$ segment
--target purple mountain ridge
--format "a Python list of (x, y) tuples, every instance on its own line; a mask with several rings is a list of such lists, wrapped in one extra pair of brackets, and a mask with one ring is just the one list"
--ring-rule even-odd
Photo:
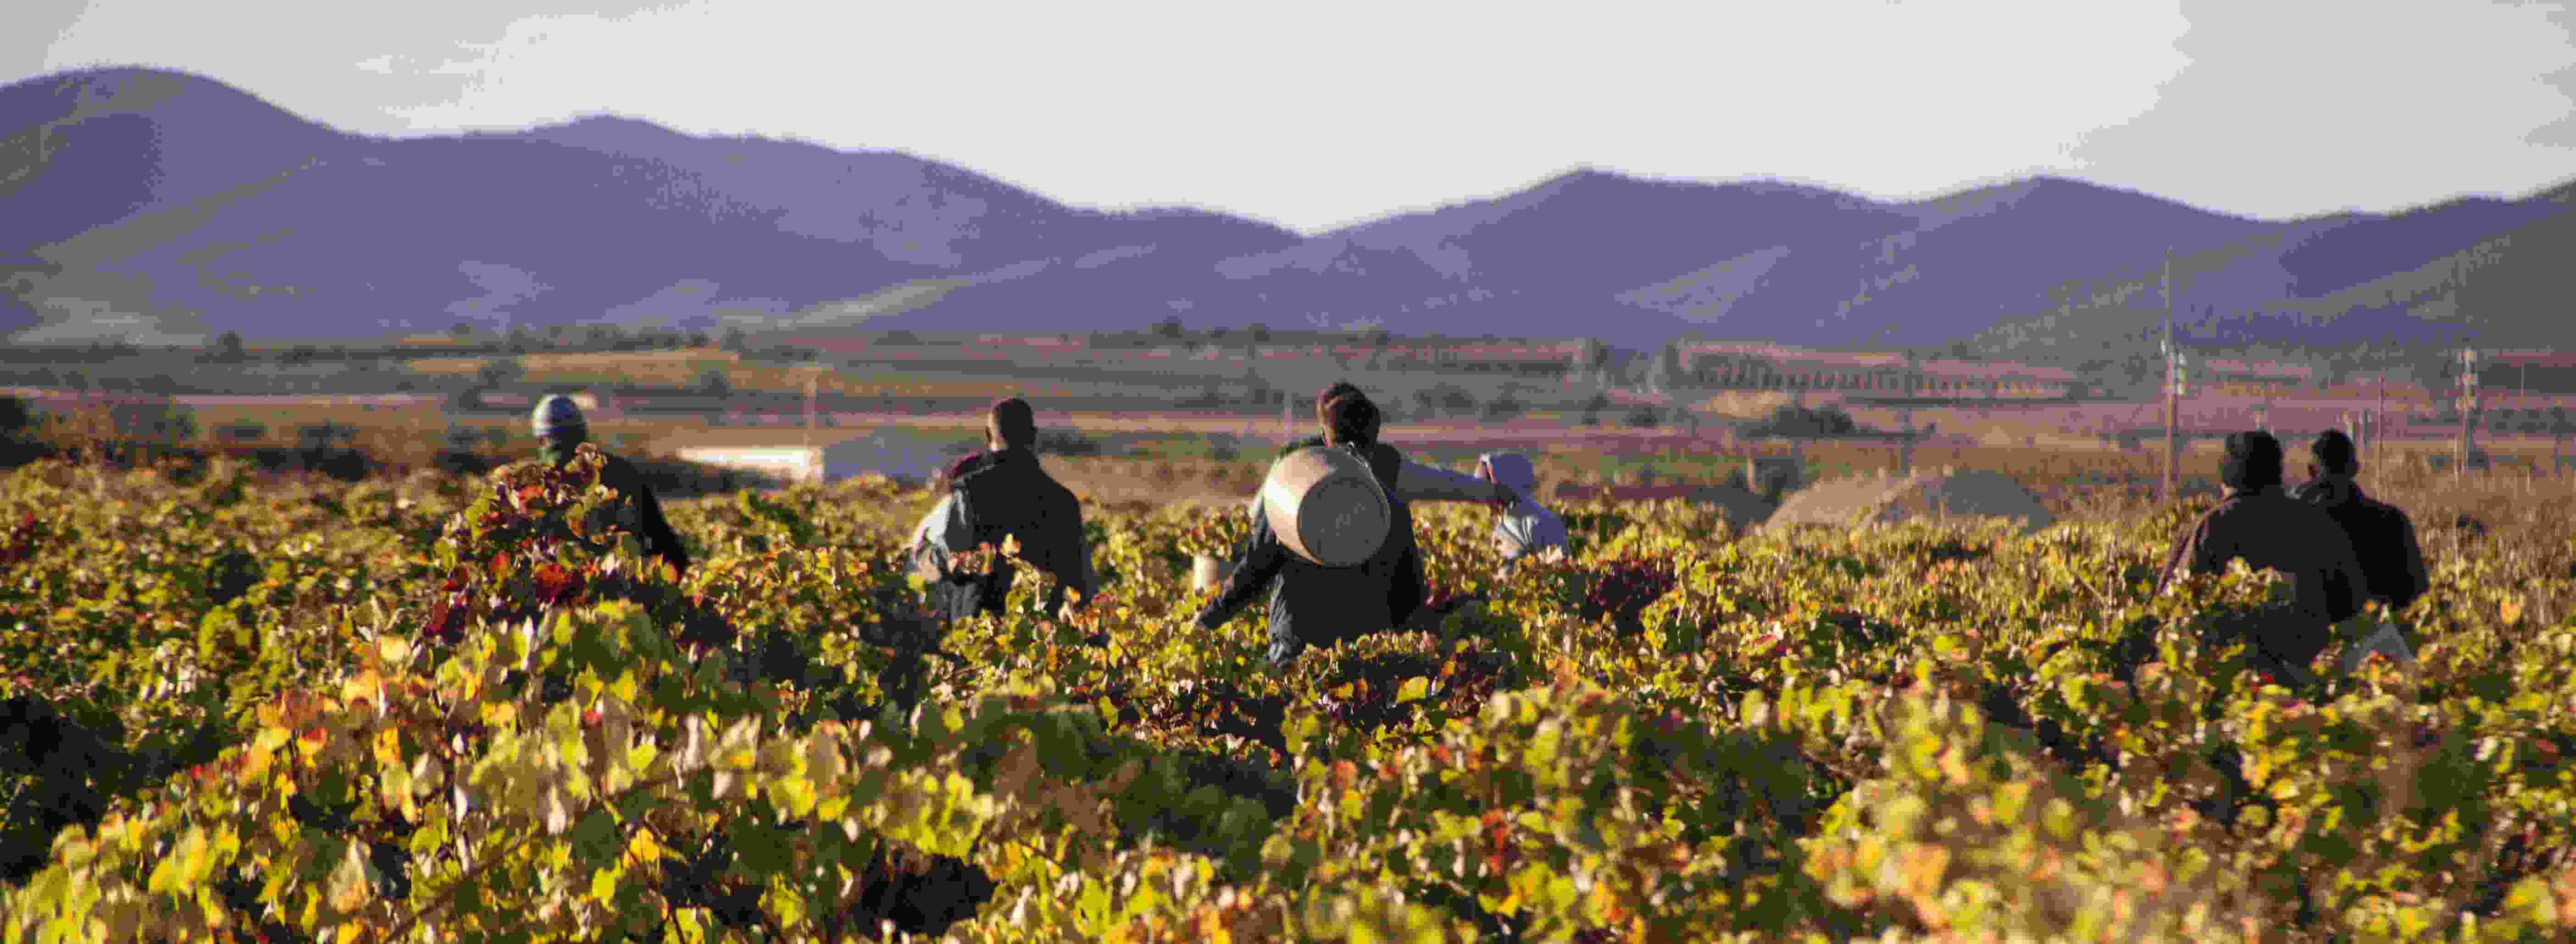
[(2461, 199), (2401, 213), (2265, 222), (2060, 177), (2036, 177), (1914, 202), (1879, 202), (1815, 187), (1768, 182), (1690, 183), (1578, 169), (1506, 196), (1405, 213), (1310, 236), (1218, 213), (1180, 208), (1111, 212), (1072, 207), (965, 169), (892, 151), (845, 152), (802, 141), (682, 135), (633, 118), (593, 117), (521, 131), (394, 139), (339, 133), (210, 78), (147, 68), (69, 71), (0, 87), (0, 327), (28, 340), (105, 336), (182, 341), (229, 329), (254, 337), (374, 337), (389, 331), (603, 322), (714, 326), (1062, 332), (1140, 328), (1177, 315), (1189, 326), (1380, 327), (1406, 334), (1596, 337), (1634, 349), (1693, 334), (1819, 345), (1977, 345), (2048, 357), (2133, 337), (2164, 310), (2154, 289), (2163, 252), (2176, 253), (2183, 302), (2229, 313), (2200, 319), (2198, 331), (2313, 344), (2497, 330), (2565, 344), (2554, 321), (2460, 298), (2565, 292), (2570, 206), (2566, 187), (2521, 200)]

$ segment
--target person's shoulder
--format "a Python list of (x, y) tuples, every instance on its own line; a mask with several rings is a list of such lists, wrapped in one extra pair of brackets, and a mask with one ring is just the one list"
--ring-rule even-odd
[(989, 468), (993, 460), (993, 454), (985, 451), (978, 451), (961, 456), (946, 467), (941, 473), (941, 477), (952, 485), (958, 484), (971, 475)]
[(2323, 501), (2299, 496), (2287, 491), (2274, 493), (2271, 501), (2262, 506), (2277, 514), (2291, 515), (2311, 522), (2318, 521), (2335, 522), (2335, 510)]
[(2365, 497), (2361, 505), (2367, 512), (2378, 519), (2386, 528), (2411, 528), (2413, 525), (2411, 517), (2403, 508), (2371, 497)]
[(2404, 510), (2392, 503), (2382, 500), (2378, 496), (2364, 492), (2358, 495), (2358, 505), (2376, 514), (2401, 518), (2407, 517)]
[(1060, 507), (1078, 514), (1081, 506), (1081, 498), (1075, 491), (1050, 475), (1042, 475), (1043, 489), (1048, 500)]

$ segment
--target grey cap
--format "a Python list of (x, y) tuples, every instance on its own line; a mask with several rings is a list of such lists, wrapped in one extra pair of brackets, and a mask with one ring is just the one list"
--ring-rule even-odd
[(543, 438), (586, 428), (586, 421), (578, 405), (569, 397), (559, 394), (550, 394), (540, 400), (531, 415), (531, 429), (534, 435)]

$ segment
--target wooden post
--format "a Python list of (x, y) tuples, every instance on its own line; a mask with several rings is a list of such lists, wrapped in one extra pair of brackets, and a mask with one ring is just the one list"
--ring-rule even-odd
[(2474, 372), (2477, 355), (2474, 348), (2464, 348), (2460, 355), (2461, 371), (2461, 394), (2457, 402), (2460, 413), (2460, 422), (2455, 477), (2465, 483), (2468, 473), (2468, 465), (2473, 448), (2476, 376)]
[(2553, 443), (2553, 455), (2552, 471), (2553, 475), (2558, 474), (2565, 463), (2566, 447), (2569, 429), (2564, 419), (2561, 417), (2552, 423)]
[(1913, 419), (1913, 400), (1917, 397), (1920, 383), (1919, 357), (1909, 351), (1906, 355), (1906, 363), (1902, 394), (1904, 398), (1901, 409), (1904, 438), (1900, 444), (1899, 473), (1901, 477), (1911, 477), (1911, 467), (1917, 431)]
[(2161, 289), (2166, 308), (2164, 351), (2168, 370), (2165, 394), (2165, 418), (2167, 452), (2163, 491), (2164, 501), (2179, 501), (2179, 468), (2178, 401), (2182, 378), (2179, 366), (2179, 353), (2173, 346), (2171, 270), (2169, 249), (2163, 259)]

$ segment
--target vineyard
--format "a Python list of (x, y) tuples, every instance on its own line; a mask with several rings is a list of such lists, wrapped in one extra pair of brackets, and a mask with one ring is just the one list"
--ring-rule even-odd
[(2267, 575), (2239, 573), (2152, 592), (2170, 538), (2199, 506), (2083, 514), (2041, 533), (1911, 527), (1741, 536), (1713, 508), (1565, 504), (1572, 554), (1499, 576), (1482, 508), (1417, 510), (1434, 595), (1482, 601), (1267, 672), (1254, 617), (1198, 631), (1188, 555), (1224, 552), (1246, 529), (1239, 506), (1093, 505), (1085, 509), (1104, 592), (1069, 619), (1042, 614), (1043, 580), (1017, 580), (1008, 614), (939, 627), (919, 619), (897, 544), (934, 497), (877, 480), (669, 502), (698, 565), (677, 575), (595, 524), (587, 471), (338, 482), (257, 478), (235, 467), (128, 472), (48, 460), (0, 482), (0, 941), (872, 941), (907, 935), (968, 941), (2568, 941), (2576, 928), (2576, 505), (2557, 494), (2498, 499), (2473, 517), (2418, 507), (2434, 587), (2404, 615), (2422, 661), (2406, 672), (2376, 661), (2298, 693), (2240, 669), (2237, 633), (2282, 605)]

